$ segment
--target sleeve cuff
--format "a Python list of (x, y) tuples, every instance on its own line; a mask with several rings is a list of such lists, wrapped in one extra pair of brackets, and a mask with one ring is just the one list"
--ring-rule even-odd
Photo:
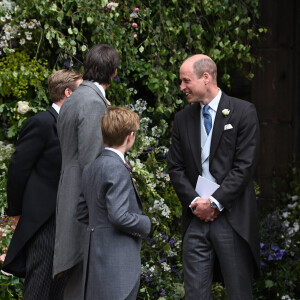
[[(216, 204), (220, 212), (221, 211), (225, 208), (214, 198), (215, 197), (210, 196), (209, 199)], [(196, 199), (192, 200), (195, 201), (195, 200)]]

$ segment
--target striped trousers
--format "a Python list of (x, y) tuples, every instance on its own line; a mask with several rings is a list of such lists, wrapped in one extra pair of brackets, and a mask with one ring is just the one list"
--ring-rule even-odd
[(55, 218), (53, 215), (35, 234), (29, 241), (26, 246), (26, 273), (23, 292), (23, 300), (62, 300), (64, 291), (65, 281), (65, 276), (63, 275), (56, 279), (52, 280), (52, 271), (55, 236)]

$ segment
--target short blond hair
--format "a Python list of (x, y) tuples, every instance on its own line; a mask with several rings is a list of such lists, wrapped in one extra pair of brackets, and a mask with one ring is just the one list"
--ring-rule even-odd
[(55, 72), (51, 74), (48, 80), (48, 89), (50, 96), (51, 101), (55, 103), (61, 100), (65, 97), (65, 91), (68, 87), (72, 92), (77, 88), (77, 81), (81, 79), (82, 79), (82, 74), (72, 70), (63, 69)]
[(134, 112), (127, 108), (114, 107), (110, 106), (106, 111), (101, 121), (101, 126), (103, 138), (103, 142), (106, 146), (111, 147), (115, 146), (116, 147), (121, 146), (124, 142), (127, 136), (132, 132), (136, 132), (139, 128), (139, 118), (138, 114)]

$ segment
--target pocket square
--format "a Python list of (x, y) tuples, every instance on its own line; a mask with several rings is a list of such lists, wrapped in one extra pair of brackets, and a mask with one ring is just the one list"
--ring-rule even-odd
[(230, 124), (226, 124), (224, 127), (224, 130), (228, 130), (233, 128), (234, 127)]

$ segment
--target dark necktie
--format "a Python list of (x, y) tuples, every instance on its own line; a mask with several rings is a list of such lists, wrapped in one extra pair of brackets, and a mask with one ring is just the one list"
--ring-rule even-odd
[(209, 135), (210, 132), (212, 127), (212, 119), (211, 115), (209, 111), (209, 105), (205, 105), (203, 108), (204, 125), (206, 130), (207, 135)]

